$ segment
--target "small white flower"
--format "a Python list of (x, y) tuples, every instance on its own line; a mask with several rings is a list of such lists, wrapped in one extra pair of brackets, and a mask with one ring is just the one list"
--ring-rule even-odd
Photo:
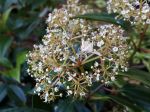
[(150, 24), (150, 19), (147, 19), (146, 24)]
[(47, 91), (44, 98), (46, 100), (43, 102), (47, 102), (48, 101), (48, 97), (49, 95)]
[(113, 75), (111, 78), (111, 81), (115, 81), (115, 77)]
[(113, 47), (112, 51), (113, 49), (113, 52), (118, 52), (119, 48), (117, 47)]
[(142, 15), (142, 19), (145, 20), (147, 18), (146, 15)]
[(124, 69), (126, 73), (128, 70), (128, 68), (126, 67)]
[(77, 74), (75, 73), (74, 72), (73, 77), (76, 77)]
[(62, 70), (62, 68), (60, 67), (56, 67), (55, 69), (54, 67), (54, 72), (61, 72)]
[(148, 13), (150, 10), (149, 5), (148, 4), (144, 6), (142, 10), (142, 13)]
[(61, 97), (64, 95), (61, 93), (58, 95)]
[(27, 69), (27, 73), (30, 73), (30, 69)]
[(58, 87), (55, 87), (54, 90), (56, 92), (60, 91), (59, 90)]
[(130, 10), (122, 10), (121, 13), (123, 15), (127, 14), (129, 11)]
[(68, 86), (65, 88), (70, 89), (70, 87)]
[(94, 64), (95, 67), (98, 67), (99, 65), (98, 61), (97, 63), (96, 61)]
[(51, 84), (51, 80), (48, 80), (48, 83)]
[(52, 14), (50, 12), (46, 21), (47, 23), (51, 22), (52, 18)]
[(35, 90), (38, 92), (40, 92), (41, 91), (41, 87), (39, 87)]
[(81, 97), (85, 96), (85, 92), (83, 92), (81, 93), (80, 94)]
[(72, 76), (69, 76), (68, 79), (68, 81), (71, 81), (73, 79)]
[(42, 67), (42, 62), (39, 62), (38, 65), (40, 67)]
[(70, 90), (68, 90), (67, 93), (68, 95), (72, 95), (74, 93)]
[(104, 41), (102, 40), (98, 42), (97, 45), (98, 47), (102, 47), (104, 45)]
[(93, 42), (87, 41), (86, 41), (82, 39), (81, 50), (82, 52), (86, 52), (89, 53), (93, 52)]
[(71, 56), (70, 59), (72, 62), (76, 62), (76, 60), (75, 56)]
[(97, 74), (96, 77), (96, 81), (99, 81), (100, 79), (100, 74)]

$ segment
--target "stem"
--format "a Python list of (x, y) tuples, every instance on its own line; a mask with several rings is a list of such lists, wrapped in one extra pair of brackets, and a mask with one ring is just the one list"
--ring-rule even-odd
[(100, 56), (97, 56), (97, 57), (90, 59), (82, 63), (82, 65), (83, 65), (90, 62), (100, 58)]
[(148, 25), (145, 25), (143, 30), (140, 34), (140, 38), (139, 42), (137, 46), (136, 45), (132, 39), (132, 41), (135, 49), (134, 50), (131, 56), (130, 57), (130, 62), (132, 62), (132, 60), (135, 55), (138, 51), (140, 51), (142, 43), (145, 37), (146, 32), (148, 28)]
[(71, 38), (71, 40), (77, 39), (83, 37), (83, 35), (81, 35)]
[(96, 89), (92, 91), (90, 95), (92, 95), (103, 87), (105, 84), (100, 84), (102, 85), (99, 85)]
[(138, 50), (140, 50), (141, 46), (142, 43), (145, 37), (145, 34), (148, 28), (148, 25), (145, 25), (144, 29), (142, 33), (140, 33), (140, 40), (138, 46)]

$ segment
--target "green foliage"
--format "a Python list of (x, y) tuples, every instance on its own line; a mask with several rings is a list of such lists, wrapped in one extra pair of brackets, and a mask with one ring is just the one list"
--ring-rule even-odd
[(26, 98), (24, 93), (21, 88), (15, 85), (9, 85), (8, 88), (8, 93), (9, 97), (15, 101), (16, 101), (17, 105), (25, 105), (26, 102)]
[(16, 105), (20, 106), (24, 106), (26, 102), (26, 97), (23, 90), (18, 86), (18, 82), (15, 82), (17, 81), (10, 79), (12, 78), (5, 77), (1, 77), (2, 81), (6, 83), (4, 83), (0, 84), (0, 101), (4, 101), (3, 100), (6, 96), (6, 95), (12, 100), (10, 101), (14, 101)]
[(143, 83), (148, 85), (149, 87), (150, 85), (150, 73), (149, 72), (145, 72), (140, 70), (135, 69), (131, 69), (127, 72), (125, 73), (121, 73), (118, 75), (126, 76), (130, 77), (132, 79), (137, 80)]
[(7, 91), (6, 85), (2, 84), (0, 86), (0, 102), (3, 100), (7, 93), (6, 91)]
[(34, 109), (30, 108), (11, 108), (9, 109), (4, 109), (0, 111), (3, 112), (47, 112), (47, 111), (39, 109), (36, 109), (32, 108)]
[(129, 22), (121, 20), (120, 18), (120, 20), (116, 20), (115, 18), (117, 15), (118, 14), (114, 14), (102, 13), (91, 13), (93, 14), (88, 14), (76, 16), (75, 18), (82, 18), (90, 20), (99, 21), (103, 22), (110, 23), (122, 26), (123, 28), (127, 30), (131, 30), (131, 27)]

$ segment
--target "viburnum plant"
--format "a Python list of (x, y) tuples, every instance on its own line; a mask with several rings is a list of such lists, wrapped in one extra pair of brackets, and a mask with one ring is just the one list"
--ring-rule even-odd
[[(133, 38), (131, 39), (133, 46), (133, 52), (131, 56), (131, 58), (132, 60), (137, 51), (139, 51), (144, 50), (141, 47), (143, 41), (145, 37), (145, 36), (150, 24), (150, 0), (118, 0), (108, 0), (107, 5), (108, 14), (109, 13), (116, 13), (120, 15), (116, 16), (116, 19), (123, 19), (130, 22), (134, 31), (133, 31), (131, 35), (129, 35)], [(133, 35), (133, 32), (136, 34), (136, 37), (139, 37), (139, 39), (135, 39), (135, 35), (134, 37)]]
[(150, 24), (150, 0), (118, 0), (120, 1), (116, 0), (109, 0), (107, 3), (108, 6), (107, 7), (109, 13), (117, 13), (121, 14), (117, 17), (121, 17), (125, 19), (126, 20), (131, 22), (131, 24), (136, 25), (141, 25)]
[(86, 97), (89, 92), (89, 88), (93, 85), (94, 82), (98, 82), (100, 84), (109, 84), (114, 81), (116, 76), (120, 70), (123, 71), (127, 71), (128, 61), (127, 63), (129, 45), (128, 47), (127, 41), (128, 37), (126, 35), (124, 31), (120, 26), (116, 26), (111, 24), (101, 24), (82, 19), (72, 19), (75, 15), (89, 13), (94, 12), (89, 7), (85, 5), (81, 5), (78, 0), (67, 0), (67, 4), (62, 6), (60, 9), (56, 9), (51, 13), (46, 21), (48, 26), (46, 30), (47, 32), (43, 38), (42, 43), (38, 45), (34, 45), (33, 51), (29, 52), (28, 57), (28, 61), (29, 67), (28, 72), (31, 76), (35, 78), (36, 82), (35, 91), (39, 96), (47, 102), (53, 101), (57, 98), (62, 97), (71, 96), (75, 98), (79, 98)]

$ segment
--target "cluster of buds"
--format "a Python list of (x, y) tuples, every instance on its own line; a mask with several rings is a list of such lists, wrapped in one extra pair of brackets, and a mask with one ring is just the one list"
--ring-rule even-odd
[(123, 30), (118, 26), (113, 25), (109, 24), (104, 25), (94, 24), (90, 21), (82, 19), (73, 19), (71, 18), (79, 14), (84, 14), (93, 11), (88, 8), (89, 7), (84, 5), (80, 5), (77, 0), (68, 0), (67, 4), (62, 6), (64, 7), (59, 9), (55, 9), (49, 16), (47, 20), (48, 27), (47, 28), (47, 34), (43, 37), (42, 44), (38, 45), (34, 45), (34, 50), (28, 53), (28, 61), (29, 67), (28, 72), (31, 76), (35, 78), (36, 82), (35, 91), (40, 97), (46, 101), (44, 102), (49, 102), (54, 100), (59, 97), (70, 96), (77, 98), (85, 97), (88, 92), (88, 88), (95, 82), (109, 84), (110, 82), (115, 80), (115, 75), (117, 75), (119, 70), (126, 71), (127, 69), (127, 63), (128, 51), (127, 38)]
[(109, 13), (119, 13), (121, 17), (122, 16), (125, 20), (127, 20), (131, 22), (131, 24), (136, 25), (141, 25), (150, 24), (150, 0), (109, 0), (107, 3), (108, 7), (107, 8)]

